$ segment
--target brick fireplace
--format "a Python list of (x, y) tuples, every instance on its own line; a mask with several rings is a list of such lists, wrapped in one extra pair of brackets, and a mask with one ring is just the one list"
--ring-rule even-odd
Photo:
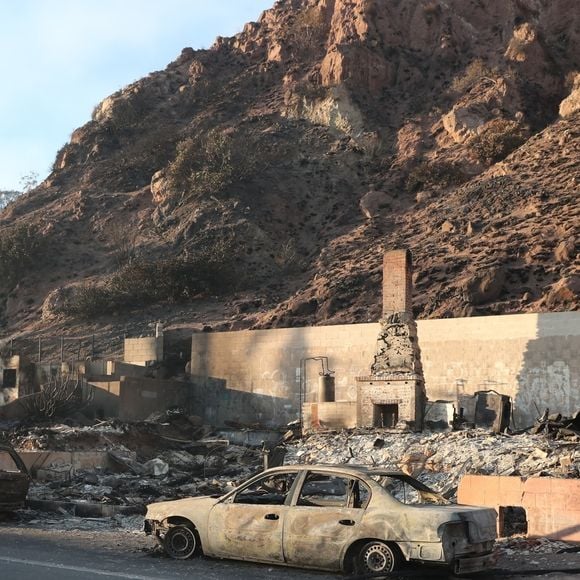
[(426, 399), (416, 327), (412, 312), (412, 258), (409, 250), (397, 250), (385, 253), (383, 265), (383, 316), (381, 320), (381, 329), (377, 343), (377, 350), (371, 368), (370, 375), (357, 377), (357, 426), (362, 427), (373, 427), (420, 431), (423, 425), (423, 411)]

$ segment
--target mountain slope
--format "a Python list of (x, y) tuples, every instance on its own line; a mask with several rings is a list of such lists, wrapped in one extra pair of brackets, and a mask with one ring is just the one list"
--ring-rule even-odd
[(579, 17), (574, 0), (282, 0), (234, 38), (219, 38), (210, 50), (185, 49), (175, 62), (105, 99), (94, 111), (92, 122), (76, 130), (56, 158), (52, 175), (0, 214), (1, 234), (10, 241), (17, 230), (31, 232), (41, 243), (29, 250), (31, 266), (5, 285), (5, 333), (79, 327), (96, 329), (160, 318), (179, 325), (209, 321), (218, 328), (260, 327), (364, 321), (380, 317), (380, 261), (383, 250), (408, 245), (416, 256), (416, 314), (421, 318), (578, 308), (577, 243), (580, 128)]

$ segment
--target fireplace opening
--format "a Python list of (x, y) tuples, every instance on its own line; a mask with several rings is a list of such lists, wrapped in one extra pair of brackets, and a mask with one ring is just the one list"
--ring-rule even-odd
[(374, 426), (381, 428), (393, 428), (397, 426), (399, 413), (397, 404), (374, 404)]

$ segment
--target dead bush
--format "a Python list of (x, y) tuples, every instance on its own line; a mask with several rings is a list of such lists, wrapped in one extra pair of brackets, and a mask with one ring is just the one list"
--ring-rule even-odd
[(114, 254), (115, 259), (119, 268), (134, 261), (137, 256), (137, 230), (119, 222), (108, 225), (108, 234), (109, 242)]
[(52, 419), (59, 416), (66, 416), (72, 412), (81, 410), (91, 402), (94, 396), (93, 387), (76, 378), (60, 373), (55, 376), (51, 376), (41, 385), (40, 392), (30, 396), (19, 399), (22, 405), (26, 408), (28, 416), (37, 419)]
[(55, 310), (55, 314), (63, 314), (77, 318), (86, 319), (90, 319), (106, 313), (112, 308), (111, 295), (107, 286), (99, 286), (95, 284), (85, 284), (85, 285), (75, 288), (74, 292), (61, 304)]
[(157, 303), (175, 303), (190, 300), (199, 295), (210, 294), (222, 294), (237, 286), (238, 273), (235, 258), (235, 250), (227, 241), (200, 248), (195, 254), (191, 255), (154, 261), (135, 259), (123, 266), (103, 285), (89, 284), (79, 288), (58, 308), (58, 313), (79, 318), (90, 319), (109, 312), (116, 312)]
[(295, 19), (289, 29), (290, 36), (291, 36), (293, 45), (300, 50), (304, 50), (310, 48), (316, 40), (320, 38), (325, 28), (324, 13), (319, 7), (314, 6), (298, 12)]
[(304, 266), (304, 261), (300, 255), (295, 242), (293, 239), (289, 239), (278, 247), (274, 257), (274, 261), (282, 273), (287, 274), (295, 273), (301, 270)]
[(529, 132), (517, 122), (505, 119), (495, 119), (487, 124), (482, 131), (482, 132), (471, 139), (468, 144), (469, 149), (478, 160), (483, 163), (495, 163), (503, 159), (526, 141)]
[(169, 165), (167, 171), (167, 178), (171, 189), (181, 196), (195, 198), (207, 195), (220, 195), (233, 185), (249, 179), (257, 169), (259, 162), (259, 149), (254, 139), (226, 134), (218, 130), (213, 130), (199, 137), (189, 137), (178, 143), (174, 160)]
[(406, 181), (406, 188), (408, 192), (415, 192), (425, 188), (438, 189), (442, 189), (463, 183), (469, 178), (467, 177), (458, 164), (445, 161), (439, 161), (435, 162), (423, 162), (410, 171)]
[(42, 241), (39, 232), (35, 226), (25, 225), (19, 225), (6, 230), (0, 233), (0, 284), (9, 289), (15, 286), (22, 278), (26, 271), (34, 265), (39, 258), (42, 246)]
[(476, 59), (469, 64), (462, 74), (455, 77), (451, 84), (452, 91), (459, 94), (465, 93), (478, 84), (481, 80), (486, 79), (495, 80), (498, 74), (496, 70), (488, 67), (482, 59)]

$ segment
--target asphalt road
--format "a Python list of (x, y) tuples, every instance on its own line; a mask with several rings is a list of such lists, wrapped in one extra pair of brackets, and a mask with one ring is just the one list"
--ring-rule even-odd
[[(110, 579), (151, 580), (198, 579), (203, 580), (291, 580), (336, 580), (345, 576), (233, 561), (224, 561), (199, 558), (187, 561), (175, 561), (165, 557), (155, 548), (155, 542), (141, 533), (102, 530), (86, 531), (38, 528), (0, 523), (0, 580), (105, 580)], [(424, 580), (445, 580), (451, 578), (442, 568), (428, 569), (421, 566), (405, 569), (403, 578), (414, 578)], [(523, 579), (517, 571), (544, 568), (541, 564), (528, 557), (525, 563), (512, 562), (510, 580)], [(555, 580), (579, 580), (580, 576), (563, 573), (553, 573), (531, 577)], [(563, 568), (580, 567), (577, 560), (566, 562), (562, 556), (556, 556), (553, 568)], [(499, 577), (491, 571), (478, 578), (489, 580)]]
[(187, 561), (176, 561), (163, 557), (143, 545), (143, 538), (135, 538), (130, 534), (91, 534), (67, 533), (14, 528), (8, 529), (0, 527), (0, 579), (5, 580), (99, 580), (115, 579), (146, 580), (200, 579), (211, 580), (233, 579), (270, 580), (274, 577), (281, 580), (291, 579), (304, 580), (331, 580), (337, 576), (239, 562), (198, 559)]

